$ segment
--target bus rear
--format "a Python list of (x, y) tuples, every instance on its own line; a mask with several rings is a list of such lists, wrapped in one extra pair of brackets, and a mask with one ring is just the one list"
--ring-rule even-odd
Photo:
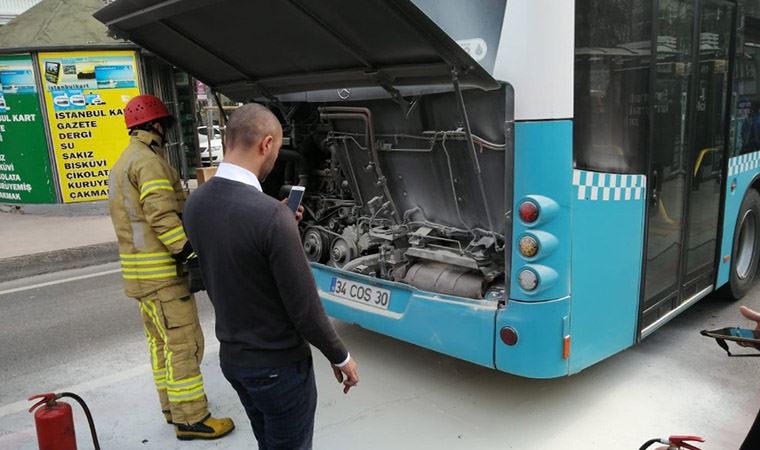
[[(484, 366), (527, 377), (548, 378), (572, 374), (629, 347), (730, 278), (735, 261), (734, 228), (757, 165), (727, 185), (724, 180), (746, 164), (727, 170), (729, 81), (733, 27), (742, 10), (725, 1), (658, 0), (610, 2), (538, 0), (388, 0), (210, 1), (182, 2), (137, 0), (113, 3), (96, 14), (111, 30), (149, 49), (235, 101), (264, 101), (280, 116), (286, 134), (276, 169), (264, 183), (265, 192), (283, 198), (294, 184), (306, 187), (302, 240), (326, 310), (335, 318)], [(268, 17), (251, 28), (250, 17)], [(757, 268), (756, 252), (747, 259)]]

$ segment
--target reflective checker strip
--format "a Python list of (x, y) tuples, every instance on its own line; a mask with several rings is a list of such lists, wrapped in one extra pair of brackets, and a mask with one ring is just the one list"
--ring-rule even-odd
[(579, 170), (573, 170), (573, 185), (577, 187), (577, 200), (605, 201), (622, 201), (641, 200), (645, 197), (646, 183), (646, 175), (629, 175), (595, 172)]
[(729, 164), (728, 175), (731, 176), (750, 171), (754, 171), (760, 167), (760, 151), (750, 153), (733, 157), (729, 159)]

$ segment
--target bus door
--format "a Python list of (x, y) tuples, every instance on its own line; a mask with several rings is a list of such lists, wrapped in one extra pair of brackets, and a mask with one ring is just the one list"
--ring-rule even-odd
[(729, 62), (731, 39), (735, 18), (735, 3), (723, 0), (659, 0), (654, 29), (657, 37), (651, 91), (651, 139), (648, 175), (648, 221), (644, 285), (639, 328), (642, 338), (713, 289), (716, 271), (716, 261), (722, 185), (722, 170), (728, 135), (726, 113), (729, 94)]

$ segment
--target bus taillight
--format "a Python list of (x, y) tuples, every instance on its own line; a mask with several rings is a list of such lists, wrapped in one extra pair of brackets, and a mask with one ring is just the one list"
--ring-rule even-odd
[(529, 224), (534, 223), (538, 219), (539, 215), (539, 208), (537, 204), (530, 200), (526, 200), (521, 203), (518, 208), (519, 218), (524, 222)]
[(536, 273), (532, 270), (528, 269), (524, 269), (518, 273), (518, 281), (521, 287), (524, 291), (529, 292), (534, 291), (538, 286), (538, 277)]
[(523, 235), (519, 240), (518, 244), (521, 255), (527, 258), (533, 258), (538, 252), (539, 248), (539, 244), (537, 240), (534, 236), (528, 235)]
[(507, 345), (512, 346), (516, 344), (518, 340), (518, 335), (516, 331), (511, 327), (503, 327), (500, 331), (500, 336), (503, 342)]

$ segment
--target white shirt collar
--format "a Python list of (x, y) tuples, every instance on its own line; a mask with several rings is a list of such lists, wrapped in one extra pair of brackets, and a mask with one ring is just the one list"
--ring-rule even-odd
[(220, 163), (214, 176), (240, 182), (254, 187), (261, 192), (262, 188), (260, 182), (254, 173), (240, 166), (231, 163), (223, 162)]

